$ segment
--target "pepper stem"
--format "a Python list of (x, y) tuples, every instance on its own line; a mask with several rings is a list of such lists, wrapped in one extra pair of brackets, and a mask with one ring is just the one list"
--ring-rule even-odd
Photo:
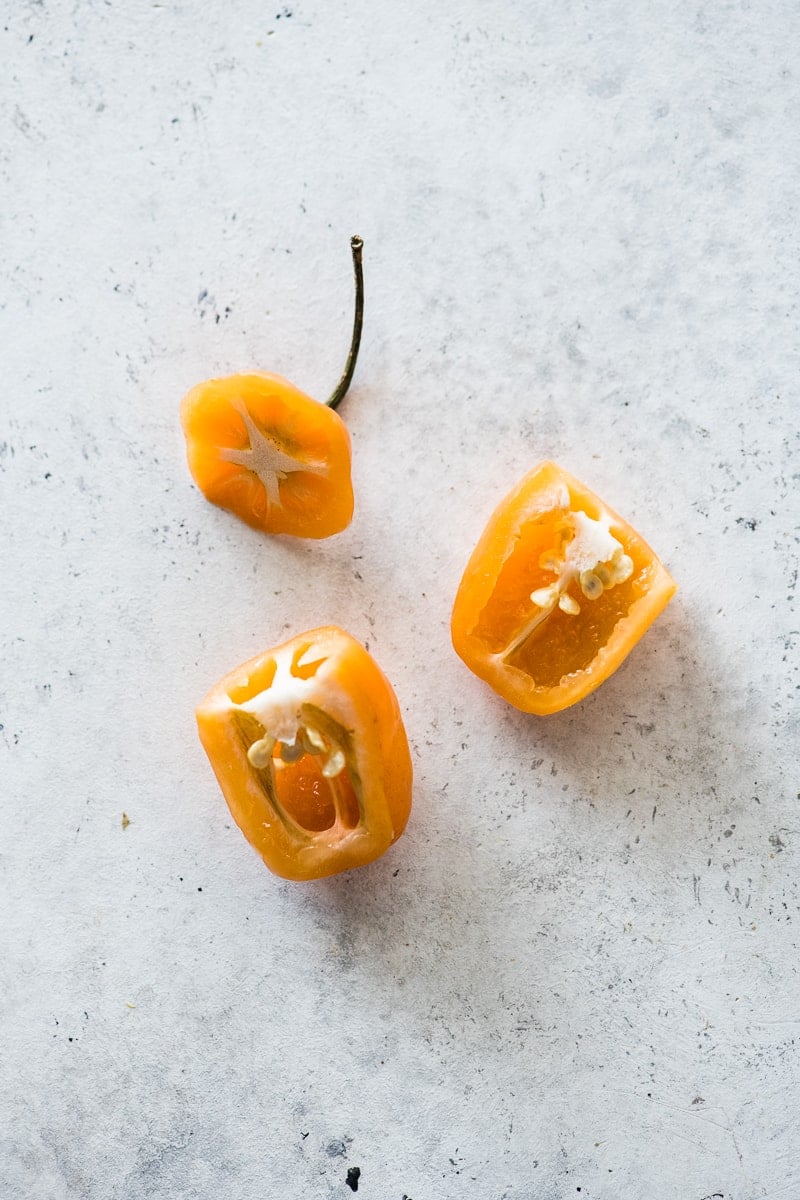
[(336, 409), (348, 391), (354, 372), (360, 344), (363, 321), (364, 295), (362, 260), (363, 239), (355, 234), (351, 239), (351, 246), (355, 283), (355, 308), (353, 330), (350, 348), (343, 373), (334, 391), (326, 403), (329, 408)]

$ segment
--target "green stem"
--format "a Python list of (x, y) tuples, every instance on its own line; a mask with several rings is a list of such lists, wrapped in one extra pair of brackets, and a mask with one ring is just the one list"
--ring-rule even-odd
[(362, 260), (363, 239), (355, 234), (351, 239), (351, 245), (355, 282), (355, 309), (353, 330), (350, 348), (342, 377), (327, 402), (327, 406), (335, 410), (348, 391), (354, 372), (360, 344), (363, 321), (364, 295)]

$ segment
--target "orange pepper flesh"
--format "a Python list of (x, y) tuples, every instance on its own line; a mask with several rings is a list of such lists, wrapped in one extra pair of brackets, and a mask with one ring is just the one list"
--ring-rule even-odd
[(317, 760), (306, 754), (298, 763), (284, 763), (276, 752), (273, 756), (273, 765), (276, 790), (280, 804), (293, 820), (304, 829), (316, 832), (331, 828), (336, 822), (338, 812), (345, 827), (355, 827), (359, 818), (358, 800), (347, 767), (334, 779), (324, 778)]
[(472, 671), (521, 711), (544, 715), (557, 712), (583, 699), (615, 671), (666, 605), (677, 586), (643, 538), (586, 487), (552, 462), (543, 462), (527, 475), (498, 506), (475, 548), (458, 589), (450, 626), (455, 650)]
[(309, 397), (278, 375), (255, 372), (206, 381), (193, 388), (182, 401), (181, 416), (191, 474), (209, 501), (232, 511), (250, 526), (266, 532), (320, 539), (342, 531), (352, 520), (354, 503), (351, 475), (350, 437), (342, 420), (333, 409)]
[(302, 634), (237, 667), (212, 688), (196, 710), (199, 735), (237, 825), (273, 872), (290, 880), (310, 880), (364, 865), (381, 856), (404, 831), (411, 807), (412, 769), (409, 748), (395, 693), (367, 650), (342, 630), (330, 626)]

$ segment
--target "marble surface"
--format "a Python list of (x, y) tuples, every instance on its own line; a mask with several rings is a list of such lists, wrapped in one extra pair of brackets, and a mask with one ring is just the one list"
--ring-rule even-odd
[[(353, 1167), (365, 1200), (751, 1200), (800, 1196), (797, 689), (799, 8), (788, 0), (652, 4), (454, 0), (450, 3), (111, 3), (28, 0), (3, 5), (0, 340), (3, 345), (0, 618), (0, 902), (3, 914), (0, 1193), (4, 1200), (164, 1200), (347, 1197)], [(312, 886), (273, 879), (233, 826), (195, 736), (192, 706), (224, 671), (288, 634), (333, 620), (366, 642), (396, 687), (413, 747), (416, 802), (406, 836), (372, 867)], [(494, 503), (542, 457), (557, 459), (630, 519), (666, 560), (682, 590), (621, 670), (584, 704), (546, 721), (517, 714), (472, 676), (449, 649), (449, 606), (469, 552)], [(315, 396), (326, 396), (344, 360), (352, 308), (348, 238), (364, 236), (368, 315), (356, 382), (342, 410), (353, 437), (357, 513), (349, 531), (320, 545), (262, 537), (203, 500), (186, 471), (176, 406), (195, 381), (249, 367), (278, 371)]]

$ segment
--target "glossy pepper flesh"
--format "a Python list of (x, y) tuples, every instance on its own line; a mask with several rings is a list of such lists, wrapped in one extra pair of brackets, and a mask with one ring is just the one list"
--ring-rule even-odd
[(362, 240), (356, 236), (351, 240), (356, 286), (356, 302), (353, 335), (344, 373), (327, 405), (312, 399), (279, 375), (253, 372), (209, 380), (194, 387), (182, 400), (181, 417), (191, 474), (208, 500), (233, 512), (249, 525), (265, 532), (321, 539), (342, 531), (351, 521), (354, 507), (349, 433), (335, 409), (345, 395), (352, 378), (360, 342), (363, 308)]
[(199, 704), (196, 714), (200, 738), (237, 825), (273, 872), (291, 880), (309, 880), (365, 865), (383, 854), (404, 830), (411, 807), (412, 770), (408, 742), (393, 688), (367, 651), (343, 630), (330, 626), (303, 633), (245, 663), (224, 677)]
[(455, 599), (451, 625), (454, 648), (467, 665), (507, 701), (523, 711), (544, 715), (557, 712), (583, 699), (615, 671), (671, 598), (677, 585), (651, 549), (636, 531), (580, 482), (552, 462), (543, 462), (527, 475), (501, 503), (492, 516), (469, 561)]

